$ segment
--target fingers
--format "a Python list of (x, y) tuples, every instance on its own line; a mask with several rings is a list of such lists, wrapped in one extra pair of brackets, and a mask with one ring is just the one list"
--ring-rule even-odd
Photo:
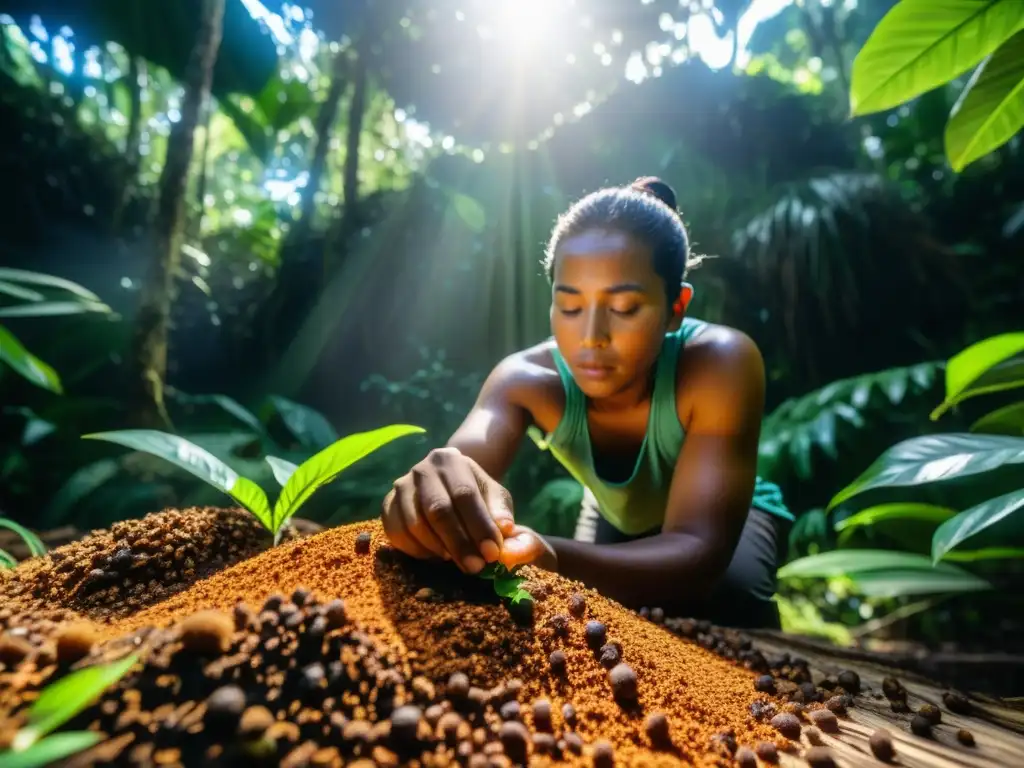
[(394, 483), (399, 510), (398, 515), (403, 525), (405, 530), (418, 547), (428, 552), (428, 557), (432, 556), (447, 560), (451, 559), (447, 549), (418, 510), (416, 489), (412, 479), (407, 476)]
[(496, 541), (500, 549), (503, 537), (511, 534), (515, 526), (512, 497), (509, 491), (502, 485), (491, 478), (474, 462), (470, 461), (470, 465), (477, 478), (478, 484), (485, 496), (485, 501), (490, 517), (500, 534)]
[(533, 562), (541, 553), (543, 548), (536, 535), (533, 531), (516, 525), (511, 536), (506, 537), (500, 558), (501, 564), (510, 569), (520, 565)]
[(419, 466), (412, 471), (419, 510), (423, 518), (461, 569), (470, 573), (477, 573), (486, 565), (476, 545), (462, 524), (460, 516), (453, 507), (453, 501), (440, 473)]
[(423, 547), (410, 533), (404, 521), (400, 503), (397, 499), (397, 486), (386, 496), (382, 505), (381, 520), (386, 535), (393, 546), (411, 556), (421, 559), (427, 559), (433, 556), (432, 552)]
[(478, 552), (487, 563), (497, 561), (502, 546), (503, 536), (499, 526), (493, 516), (488, 500), (491, 495), (490, 488), (496, 484), (470, 459), (463, 457), (463, 461), (455, 462), (441, 468), (440, 473), (465, 530), (473, 541)]

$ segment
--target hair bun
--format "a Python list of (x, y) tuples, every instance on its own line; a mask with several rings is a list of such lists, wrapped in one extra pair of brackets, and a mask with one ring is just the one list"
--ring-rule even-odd
[(677, 210), (677, 199), (673, 188), (659, 178), (652, 176), (638, 178), (631, 186), (635, 190), (652, 195), (660, 200), (673, 210)]

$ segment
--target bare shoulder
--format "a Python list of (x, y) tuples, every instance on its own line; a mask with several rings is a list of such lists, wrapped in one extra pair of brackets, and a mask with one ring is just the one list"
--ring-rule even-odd
[(488, 377), (481, 395), (482, 399), (487, 393), (526, 410), (530, 415), (532, 421), (546, 431), (554, 429), (564, 409), (564, 392), (559, 373), (553, 357), (555, 345), (553, 340), (547, 340), (528, 348), (512, 353), (499, 362)]
[(686, 341), (683, 353), (679, 357), (677, 376), (677, 406), (681, 423), (691, 426), (701, 414), (708, 416), (716, 413), (753, 414), (760, 420), (764, 402), (765, 375), (763, 358), (755, 342), (744, 332), (727, 326), (710, 323)]

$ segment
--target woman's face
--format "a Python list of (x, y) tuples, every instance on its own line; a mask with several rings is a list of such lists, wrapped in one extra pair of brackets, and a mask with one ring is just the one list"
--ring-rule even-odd
[(667, 305), (664, 282), (654, 270), (650, 249), (621, 231), (587, 230), (564, 241), (555, 255), (551, 315), (552, 334), (580, 389), (591, 399), (604, 398), (646, 386), (648, 374), (657, 359), (672, 311)]

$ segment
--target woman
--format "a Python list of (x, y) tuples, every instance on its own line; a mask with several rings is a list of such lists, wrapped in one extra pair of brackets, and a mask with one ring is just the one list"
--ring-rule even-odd
[[(396, 482), (383, 504), (382, 521), (392, 545), (414, 557), (451, 560), (466, 573), (475, 573), (495, 560), (510, 567), (527, 562), (580, 581), (629, 606), (661, 606), (672, 614), (696, 617), (731, 626), (778, 626), (778, 612), (772, 600), (777, 563), (792, 517), (782, 502), (777, 488), (756, 478), (757, 449), (764, 404), (764, 367), (757, 345), (738, 330), (685, 318), (694, 289), (684, 280), (691, 261), (688, 236), (669, 185), (648, 177), (623, 188), (602, 189), (579, 200), (556, 224), (543, 262), (553, 286), (551, 314), (552, 339), (507, 357), (490, 373), (471, 412), (444, 448), (433, 451)], [(510, 494), (499, 484), (530, 425), (543, 430), (552, 453), (587, 489), (575, 539), (542, 536), (514, 521)]]

